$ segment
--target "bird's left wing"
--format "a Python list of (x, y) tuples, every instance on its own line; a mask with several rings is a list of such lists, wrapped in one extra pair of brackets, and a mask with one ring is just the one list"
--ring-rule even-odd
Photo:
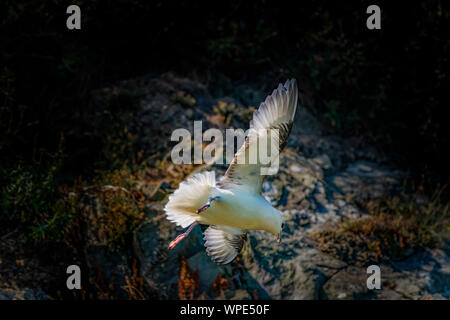
[(207, 253), (216, 264), (227, 264), (233, 260), (241, 250), (247, 238), (247, 231), (242, 229), (223, 225), (217, 226), (214, 225), (207, 228), (204, 234), (205, 245)]
[[(238, 150), (223, 179), (218, 182), (219, 187), (227, 189), (237, 189), (242, 188), (254, 193), (260, 193), (262, 183), (264, 176), (261, 172), (261, 168), (267, 168), (271, 166), (261, 162), (260, 152), (260, 148), (266, 149), (266, 154), (271, 153), (271, 142), (277, 143), (276, 148), (279, 154), (284, 147), (292, 127), (297, 107), (298, 95), (298, 90), (295, 78), (287, 81), (284, 85), (279, 84), (278, 88), (273, 91), (253, 114), (253, 118), (250, 123), (250, 130), (242, 147)], [(250, 160), (255, 158), (256, 153), (256, 162)]]

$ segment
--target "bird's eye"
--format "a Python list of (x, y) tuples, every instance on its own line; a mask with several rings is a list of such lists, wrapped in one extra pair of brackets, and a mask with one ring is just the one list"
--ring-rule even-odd
[(286, 224), (282, 223), (281, 226), (281, 228), (284, 228), (284, 225)]

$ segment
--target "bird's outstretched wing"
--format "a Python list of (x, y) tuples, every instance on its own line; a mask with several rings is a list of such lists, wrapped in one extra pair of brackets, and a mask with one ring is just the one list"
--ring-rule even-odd
[(224, 226), (211, 226), (204, 232), (204, 236), (206, 251), (213, 261), (218, 264), (227, 264), (233, 260), (241, 250), (247, 238), (247, 231), (242, 229), (228, 226)]
[[(284, 147), (292, 127), (297, 107), (298, 95), (298, 90), (295, 78), (287, 81), (284, 85), (280, 84), (266, 99), (253, 114), (253, 118), (250, 123), (250, 129), (245, 141), (241, 148), (237, 151), (223, 179), (218, 183), (219, 187), (227, 189), (242, 188), (254, 193), (260, 193), (264, 175), (260, 170), (271, 166), (261, 162), (259, 148), (266, 148), (266, 154), (270, 154), (271, 146), (271, 141), (276, 142), (278, 154)], [(250, 153), (257, 154), (256, 162), (250, 159), (255, 159), (254, 155), (250, 157)]]

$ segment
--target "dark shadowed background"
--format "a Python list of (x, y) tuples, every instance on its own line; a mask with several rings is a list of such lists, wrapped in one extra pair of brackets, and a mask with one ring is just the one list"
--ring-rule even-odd
[[(408, 173), (408, 185), (431, 196), (449, 182), (448, 133), (450, 31), (450, 10), (448, 2), (435, 0), (400, 4), (389, 1), (375, 1), (382, 9), (381, 30), (368, 30), (366, 9), (373, 1), (300, 1), (295, 5), (277, 1), (205, 1), (68, 1), (3, 1), (0, 7), (0, 135), (1, 235), (13, 234), (25, 257), (29, 251), (37, 252), (37, 265), (64, 261), (81, 260), (84, 237), (81, 231), (84, 222), (75, 216), (77, 200), (62, 200), (62, 196), (103, 179), (101, 172), (121, 168), (123, 163), (133, 163), (159, 156), (160, 150), (149, 148), (141, 150), (133, 127), (123, 128), (123, 123), (133, 113), (142, 94), (124, 91), (109, 103), (108, 112), (99, 112), (98, 90), (128, 79), (154, 79), (168, 72), (207, 84), (210, 97), (233, 96), (234, 88), (243, 84), (268, 91), (286, 78), (297, 77), (304, 97), (304, 106), (321, 124), (326, 134), (360, 139), (391, 159), (393, 165)], [(128, 234), (137, 225), (139, 204), (132, 203), (132, 210), (117, 227), (123, 232), (126, 246)], [(81, 30), (68, 30), (66, 9), (72, 3), (81, 7)], [(51, 278), (41, 286), (55, 298), (73, 294), (58, 292)], [(257, 106), (259, 96), (237, 99), (240, 104)], [(92, 284), (86, 296), (95, 292), (100, 296), (98, 287)], [(448, 201), (448, 189), (442, 189), (441, 197)], [(180, 104), (189, 104), (182, 95)]]

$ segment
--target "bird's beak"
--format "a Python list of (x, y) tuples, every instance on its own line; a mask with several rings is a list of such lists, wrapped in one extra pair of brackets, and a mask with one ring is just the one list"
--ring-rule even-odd
[(279, 244), (281, 244), (282, 243), (281, 238), (281, 230), (279, 234), (278, 234), (276, 239)]

